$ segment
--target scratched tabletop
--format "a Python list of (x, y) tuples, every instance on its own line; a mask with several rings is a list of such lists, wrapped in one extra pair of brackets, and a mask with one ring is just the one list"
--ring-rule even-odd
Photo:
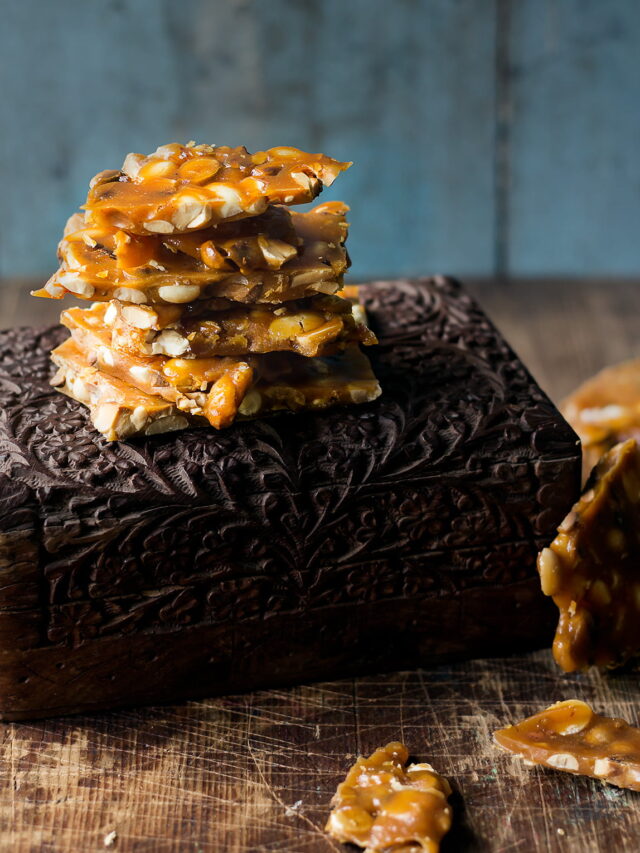
[[(598, 711), (640, 722), (639, 674), (634, 671), (562, 675), (546, 649), (532, 654), (281, 689), (182, 704), (19, 724), (0, 724), (0, 849), (17, 853), (43, 851), (225, 851), (292, 851), (296, 853), (355, 850), (333, 842), (322, 832), (333, 791), (358, 753), (368, 753), (392, 739), (405, 741), (415, 760), (430, 762), (453, 782), (454, 827), (442, 847), (443, 853), (478, 851), (533, 853), (545, 851), (638, 851), (640, 847), (640, 795), (567, 774), (523, 766), (491, 745), (491, 731), (559, 700), (575, 696), (593, 704)], [(474, 283), (472, 290), (550, 395), (557, 400), (603, 365), (640, 354), (637, 317), (640, 309), (640, 282), (545, 282)], [(53, 320), (60, 306), (26, 298), (29, 283), (0, 282), (0, 327)]]

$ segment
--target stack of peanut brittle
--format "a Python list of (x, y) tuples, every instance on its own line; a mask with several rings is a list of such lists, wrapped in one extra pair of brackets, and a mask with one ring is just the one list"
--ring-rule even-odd
[(128, 154), (121, 169), (102, 172), (92, 180), (83, 213), (71, 216), (59, 247), (60, 268), (36, 295), (58, 299), (70, 293), (93, 304), (62, 311), (61, 320), (72, 335), (51, 353), (58, 370), (53, 382), (61, 391), (89, 407), (94, 426), (109, 440), (165, 432), (200, 424), (223, 428), (236, 420), (283, 410), (322, 409), (336, 404), (369, 402), (380, 395), (380, 387), (359, 345), (376, 343), (360, 307), (342, 291), (344, 274), (348, 266), (346, 206), (339, 202), (323, 203), (304, 213), (290, 210), (290, 205), (310, 202), (350, 164), (291, 148), (275, 148), (251, 155), (244, 149), (191, 144), (162, 146), (149, 156)]

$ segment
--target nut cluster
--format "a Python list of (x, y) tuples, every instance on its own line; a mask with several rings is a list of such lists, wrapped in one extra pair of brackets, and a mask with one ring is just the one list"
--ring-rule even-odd
[(93, 424), (109, 440), (209, 424), (217, 429), (228, 426), (236, 419), (281, 410), (313, 409), (376, 399), (381, 390), (359, 345), (377, 342), (353, 300), (339, 294), (348, 265), (346, 206), (339, 202), (322, 203), (304, 214), (289, 209), (288, 205), (311, 201), (350, 164), (291, 148), (277, 148), (251, 155), (244, 149), (191, 144), (162, 146), (150, 156), (128, 154), (121, 170), (103, 171), (92, 180), (84, 211), (69, 218), (59, 249), (60, 268), (35, 295), (59, 299), (69, 294), (92, 303), (89, 307), (64, 310), (60, 319), (72, 335), (51, 354), (58, 369), (53, 382), (62, 391), (90, 408)]
[(359, 757), (337, 789), (332, 801), (332, 809), (326, 828), (327, 832), (343, 843), (349, 842), (366, 848), (369, 853), (380, 851), (420, 850), (437, 853), (440, 841), (451, 826), (452, 812), (447, 800), (452, 790), (447, 780), (426, 763), (407, 765), (408, 750), (402, 743), (394, 742), (376, 750), (369, 758)]
[(571, 699), (557, 703), (517, 724), (495, 732), (494, 739), (498, 745), (531, 763), (586, 776), (590, 776), (620, 787), (640, 790), (640, 730), (617, 718), (610, 718), (596, 714), (586, 703), (577, 699)]
[(552, 597), (560, 612), (553, 648), (555, 660), (567, 672), (594, 666), (612, 666), (622, 664), (640, 651), (640, 585), (637, 568), (640, 557), (640, 537), (638, 521), (640, 508), (640, 449), (633, 438), (606, 452), (595, 468), (582, 496), (558, 528), (558, 534), (549, 547), (542, 550), (538, 558), (538, 568), (543, 593)]
[(173, 234), (197, 230), (226, 221), (261, 214), (273, 203), (289, 205), (312, 201), (320, 192), (323, 185), (330, 186), (338, 175), (350, 165), (319, 154), (310, 154), (291, 147), (279, 147), (251, 154), (243, 147), (234, 148), (190, 143), (186, 146), (174, 144), (160, 146), (152, 155), (128, 154), (120, 170), (107, 170), (96, 175), (91, 182), (86, 206), (90, 224), (114, 226), (130, 233), (145, 234)]

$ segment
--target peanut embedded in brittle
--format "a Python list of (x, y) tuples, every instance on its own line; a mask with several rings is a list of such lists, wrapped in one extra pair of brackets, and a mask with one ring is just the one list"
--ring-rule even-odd
[(241, 302), (274, 304), (324, 293), (332, 294), (340, 289), (349, 261), (345, 246), (348, 230), (345, 205), (333, 201), (301, 213), (275, 205), (259, 216), (232, 222), (188, 234), (137, 236), (109, 226), (89, 226), (82, 217), (73, 216), (58, 249), (61, 267), (35, 295), (60, 299), (67, 293), (95, 301), (119, 300), (126, 303), (180, 305), (215, 297)]
[(499, 746), (532, 763), (576, 774), (590, 776), (620, 787), (640, 790), (640, 730), (631, 726), (623, 720), (598, 715), (584, 702), (574, 698), (556, 704), (515, 725), (496, 731), (493, 738)]
[(406, 767), (409, 752), (403, 744), (395, 742), (377, 750), (369, 758), (360, 757), (349, 771), (345, 780), (338, 787), (332, 801), (332, 810), (326, 828), (327, 832), (341, 842), (348, 842), (367, 848), (367, 853), (418, 850), (437, 853), (440, 841), (451, 826), (451, 808), (446, 800), (452, 792), (449, 783), (428, 764), (413, 764)]
[(229, 220), (259, 215), (272, 203), (297, 204), (312, 201), (325, 186), (330, 186), (341, 171), (351, 166), (320, 154), (310, 154), (295, 148), (275, 148), (252, 155), (243, 147), (233, 148), (223, 146), (170, 144), (162, 146), (148, 156), (128, 154), (121, 171), (101, 172), (91, 183), (85, 207), (89, 223), (98, 227), (112, 226), (134, 234), (173, 234), (202, 229)]
[(542, 550), (538, 558), (538, 569), (543, 593), (552, 597), (560, 612), (553, 648), (555, 660), (567, 672), (591, 666), (615, 666), (623, 663), (640, 651), (640, 603), (638, 573), (640, 556), (640, 451), (635, 440), (631, 439), (607, 452), (596, 466), (582, 496), (559, 527), (558, 534), (549, 547)]

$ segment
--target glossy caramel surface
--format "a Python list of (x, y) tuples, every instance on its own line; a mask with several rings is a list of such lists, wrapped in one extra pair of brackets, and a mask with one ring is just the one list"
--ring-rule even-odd
[(60, 299), (66, 294), (96, 301), (107, 301), (114, 298), (137, 304), (184, 304), (206, 298), (225, 298), (241, 302), (277, 303), (320, 293), (331, 294), (340, 289), (349, 261), (345, 246), (348, 231), (347, 206), (339, 202), (327, 202), (305, 213), (292, 212), (281, 206), (271, 206), (260, 216), (220, 225), (190, 234), (141, 236), (111, 227), (89, 226), (81, 214), (71, 216), (59, 248), (60, 268), (35, 295)]
[(427, 764), (414, 764), (407, 766), (408, 750), (402, 743), (392, 742), (377, 750), (367, 758), (361, 756), (349, 771), (344, 781), (338, 787), (332, 801), (332, 810), (326, 828), (327, 832), (339, 841), (365, 847), (369, 853), (424, 851), (428, 853), (437, 853), (441, 839), (450, 828), (452, 811), (446, 799), (452, 793), (448, 781)]
[[(51, 353), (54, 363), (62, 369), (73, 372), (80, 360), (83, 368), (90, 368), (93, 396), (104, 402), (104, 393), (111, 396), (113, 384), (101, 384), (101, 377), (106, 376), (119, 382), (118, 402), (129, 408), (135, 408), (138, 393), (148, 394), (171, 403), (189, 418), (202, 418), (217, 429), (227, 427), (238, 417), (253, 417), (278, 411), (295, 411), (326, 408), (340, 404), (366, 403), (377, 398), (382, 393), (367, 357), (353, 343), (337, 356), (308, 358), (287, 352), (231, 357), (187, 358), (158, 355), (150, 357), (137, 356), (112, 347), (109, 329), (90, 313), (73, 307), (62, 313), (61, 320), (71, 331), (72, 337)], [(74, 397), (86, 403), (81, 392)], [(127, 399), (126, 388), (131, 390), (131, 400)]]
[(607, 367), (586, 381), (563, 401), (562, 412), (582, 440), (585, 479), (602, 454), (618, 443), (629, 438), (640, 438), (640, 359), (634, 359)]
[(258, 215), (264, 211), (269, 203), (298, 204), (313, 201), (324, 185), (330, 186), (340, 172), (349, 167), (350, 163), (343, 163), (321, 154), (311, 154), (292, 147), (279, 147), (251, 154), (243, 147), (175, 144), (162, 145), (151, 155), (129, 154), (120, 169), (100, 173), (92, 180), (85, 207), (89, 223), (100, 227), (111, 226), (136, 234), (164, 233), (169, 234), (198, 230), (228, 220)]
[(553, 648), (555, 660), (567, 672), (592, 666), (612, 666), (622, 664), (640, 651), (640, 451), (635, 440), (631, 439), (608, 451), (599, 461), (581, 497), (559, 527), (557, 537), (537, 558), (543, 593), (552, 597), (560, 612)]
[(586, 775), (620, 787), (640, 790), (640, 729), (633, 727), (622, 719), (606, 717), (595, 713), (585, 702), (575, 699), (570, 699), (556, 704), (514, 725), (495, 732), (494, 739), (499, 746), (535, 764), (580, 775)]
[(185, 358), (290, 351), (309, 357), (329, 354), (344, 348), (345, 344), (357, 342), (369, 345), (377, 341), (365, 322), (354, 316), (352, 303), (337, 296), (318, 296), (309, 299), (292, 300), (277, 306), (251, 305), (230, 302), (225, 305), (218, 299), (214, 308), (206, 299), (181, 308), (176, 306), (157, 311), (151, 306), (134, 306), (114, 301), (105, 306), (102, 302), (84, 311), (110, 327), (112, 346), (136, 355), (179, 355)]

